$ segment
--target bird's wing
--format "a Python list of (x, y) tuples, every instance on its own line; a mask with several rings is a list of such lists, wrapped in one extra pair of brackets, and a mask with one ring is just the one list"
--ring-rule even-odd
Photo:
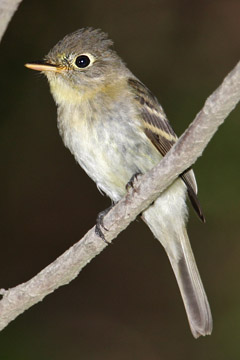
[[(151, 93), (147, 87), (138, 80), (134, 78), (129, 78), (128, 83), (136, 99), (141, 106), (141, 116), (143, 121), (144, 131), (147, 136), (162, 155), (165, 156), (166, 154), (176, 142), (178, 138), (172, 128), (163, 110), (156, 97)], [(197, 196), (197, 185), (194, 174), (192, 169), (189, 169), (180, 175), (187, 187), (188, 195), (193, 207), (200, 218), (204, 223), (205, 219)]]

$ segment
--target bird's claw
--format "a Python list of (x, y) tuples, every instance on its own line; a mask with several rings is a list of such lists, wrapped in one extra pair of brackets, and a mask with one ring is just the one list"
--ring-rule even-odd
[(126, 190), (128, 191), (129, 189), (134, 187), (134, 181), (137, 180), (138, 177), (142, 175), (142, 173), (143, 172), (139, 171), (134, 174), (132, 176), (126, 185)]
[(102, 230), (102, 227), (105, 231), (109, 231), (108, 230), (104, 225), (103, 220), (106, 214), (111, 210), (114, 205), (114, 204), (108, 208), (100, 212), (97, 217), (95, 229), (95, 233), (106, 243), (109, 244), (111, 243), (106, 240)]

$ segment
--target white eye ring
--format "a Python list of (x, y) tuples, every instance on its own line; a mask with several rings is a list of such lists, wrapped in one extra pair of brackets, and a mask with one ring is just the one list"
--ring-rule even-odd
[(76, 57), (74, 62), (75, 66), (81, 69), (91, 66), (95, 60), (95, 59), (91, 54), (85, 53), (80, 55), (79, 55)]

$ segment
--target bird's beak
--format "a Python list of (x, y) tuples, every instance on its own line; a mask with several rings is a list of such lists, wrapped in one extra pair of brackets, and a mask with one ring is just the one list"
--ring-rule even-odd
[(25, 64), (25, 68), (26, 67), (33, 70), (45, 72), (46, 71), (60, 72), (65, 69), (62, 67), (56, 66), (58, 65), (48, 63), (45, 61), (35, 61), (37, 62), (33, 62)]

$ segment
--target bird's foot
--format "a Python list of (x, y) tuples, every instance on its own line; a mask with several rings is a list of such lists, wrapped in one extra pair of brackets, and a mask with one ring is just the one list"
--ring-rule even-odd
[(115, 204), (112, 204), (111, 206), (104, 210), (99, 213), (97, 217), (95, 229), (95, 233), (106, 243), (108, 244), (110, 243), (106, 240), (102, 230), (102, 227), (105, 231), (109, 231), (108, 230), (104, 225), (103, 221), (106, 214), (112, 209)]
[(142, 175), (142, 173), (143, 172), (139, 171), (134, 174), (133, 175), (130, 179), (126, 185), (126, 188), (127, 192), (130, 188), (134, 188), (134, 181), (138, 179), (138, 177)]

